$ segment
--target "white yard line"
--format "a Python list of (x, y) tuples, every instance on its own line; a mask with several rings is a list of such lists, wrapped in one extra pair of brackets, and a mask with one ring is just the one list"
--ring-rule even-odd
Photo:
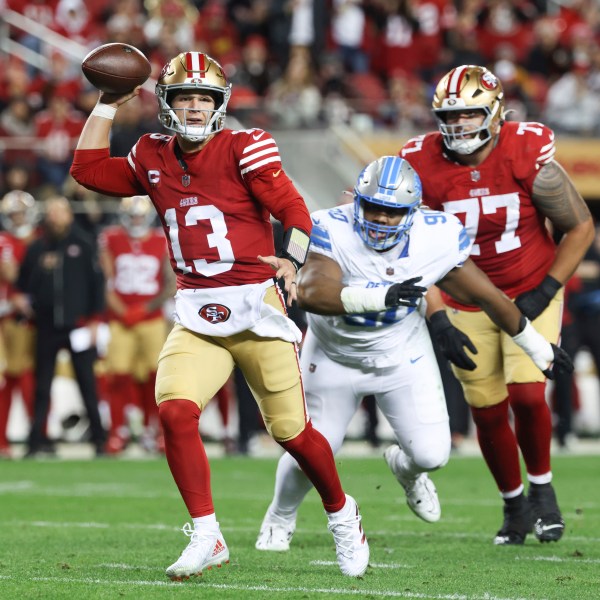
[[(223, 584), (211, 583), (204, 580), (196, 588), (199, 592), (207, 588), (222, 590), (234, 590), (242, 592), (260, 592), (264, 594), (271, 594), (292, 593), (296, 592), (329, 595), (338, 595), (382, 597), (389, 597), (420, 600), (528, 600), (527, 598), (517, 597), (500, 597), (488, 593), (469, 595), (460, 593), (444, 594), (430, 594), (389, 590), (372, 590), (367, 588), (355, 589), (329, 588), (312, 588), (301, 586), (277, 587), (234, 584)], [(116, 586), (174, 587), (195, 585), (187, 582), (181, 583), (162, 581), (130, 580), (106, 580), (98, 578), (39, 577), (31, 577), (29, 581), (55, 583)], [(12, 579), (12, 577), (1, 576), (1, 580)], [(21, 576), (20, 581), (24, 581)]]
[(573, 556), (573, 557), (542, 556), (525, 557), (516, 556), (515, 560), (537, 561), (541, 561), (563, 563), (575, 563), (600, 564), (600, 559), (587, 559)]
[[(105, 529), (109, 528), (146, 530), (180, 531), (180, 526), (161, 524), (124, 523), (76, 522), (48, 521), (6, 520), (0, 519), (0, 523), (4, 527), (19, 527), (76, 528)], [(424, 534), (419, 530), (409, 531), (369, 530), (369, 536), (404, 537), (420, 537)], [(490, 537), (486, 534), (466, 533), (436, 532), (436, 537), (447, 539), (486, 539)], [(325, 527), (321, 528), (298, 528), (295, 532), (305, 535), (328, 535)], [(563, 539), (574, 542), (600, 543), (600, 538), (594, 537), (570, 535)], [(255, 526), (241, 527), (224, 525), (223, 531), (233, 533), (258, 531)], [(580, 560), (575, 556), (573, 560)]]

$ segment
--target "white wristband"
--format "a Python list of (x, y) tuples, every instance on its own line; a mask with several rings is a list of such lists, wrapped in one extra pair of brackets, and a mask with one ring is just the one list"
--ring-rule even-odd
[(92, 112), (91, 111), (91, 115), (111, 120), (113, 120), (118, 109), (109, 105), (101, 103), (97, 103)]
[(340, 297), (345, 310), (347, 314), (370, 312), (380, 312), (386, 310), (385, 299), (388, 287), (383, 286), (374, 288), (344, 287), (341, 292)]
[(513, 341), (522, 349), (527, 353), (539, 369), (543, 371), (547, 369), (554, 359), (554, 352), (551, 345), (533, 326), (529, 320), (527, 320), (525, 328), (518, 334), (512, 337)]

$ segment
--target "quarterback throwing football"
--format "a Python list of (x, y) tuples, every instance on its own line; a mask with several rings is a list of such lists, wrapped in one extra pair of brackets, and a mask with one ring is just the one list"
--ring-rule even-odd
[[(117, 196), (148, 195), (163, 226), (177, 283), (175, 324), (160, 354), (156, 379), (156, 394), (168, 465), (194, 523), (183, 530), (192, 538), (178, 560), (166, 569), (167, 576), (177, 581), (202, 572), (206, 568), (228, 562), (229, 552), (217, 521), (211, 493), (209, 464), (198, 430), (199, 415), (228, 378), (236, 364), (241, 369), (257, 401), (269, 434), (300, 463), (321, 496), (336, 545), (338, 562), (344, 575), (361, 576), (368, 566), (369, 549), (355, 500), (343, 492), (329, 443), (312, 426), (306, 412), (297, 348), (302, 334), (286, 314), (285, 306), (273, 276), (284, 279), (290, 301), (296, 300), (296, 272), (306, 260), (311, 223), (305, 203), (283, 170), (276, 141), (264, 130), (233, 131), (223, 126), (232, 89), (219, 63), (201, 52), (181, 53), (166, 64), (156, 86), (160, 121), (171, 135), (149, 134), (142, 136), (125, 159), (109, 157), (109, 134), (116, 109), (136, 94), (113, 96), (102, 93), (81, 134), (71, 172), (75, 179), (88, 188)], [(285, 232), (282, 254), (276, 257), (270, 215), (282, 222)]]

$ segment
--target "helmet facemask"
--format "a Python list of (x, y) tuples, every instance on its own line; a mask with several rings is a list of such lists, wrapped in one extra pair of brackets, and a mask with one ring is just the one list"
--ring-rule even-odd
[[(446, 147), (457, 154), (466, 155), (472, 154), (490, 141), (497, 133), (505, 117), (504, 108), (504, 95), (501, 83), (490, 71), (483, 67), (471, 65), (465, 65), (452, 70), (441, 80), (436, 89), (433, 101), (433, 111)], [(479, 111), (485, 116), (479, 127), (466, 123), (447, 123), (447, 115), (452, 112), (470, 112)]]
[(35, 200), (32, 195), (27, 192), (19, 190), (13, 190), (5, 195), (0, 204), (0, 218), (3, 228), (19, 239), (25, 239), (31, 235), (37, 221), (38, 213)]
[(119, 219), (124, 228), (127, 230), (129, 236), (133, 238), (141, 238), (145, 236), (150, 229), (155, 216), (153, 206), (148, 196), (134, 196), (123, 199), (119, 208)]
[[(180, 135), (183, 139), (195, 143), (205, 141), (210, 135), (224, 130), (227, 105), (231, 95), (231, 84), (227, 83), (223, 70), (215, 60), (204, 54), (196, 52), (188, 52), (179, 55), (166, 64), (159, 78), (156, 88), (156, 93), (159, 106), (159, 120), (166, 129)], [(185, 108), (177, 109), (172, 108), (172, 100), (177, 93), (202, 93), (212, 97), (215, 104), (213, 109), (201, 109), (201, 111), (209, 114), (204, 126), (199, 127), (188, 123), (190, 111), (197, 112), (198, 109)]]
[[(414, 214), (421, 202), (422, 189), (420, 180), (408, 162), (398, 157), (386, 156), (371, 163), (361, 172), (354, 190), (354, 229), (367, 246), (378, 251), (385, 251), (395, 246), (408, 234), (414, 218)], [(402, 217), (397, 225), (387, 225), (367, 220), (364, 214), (366, 208), (389, 210), (396, 214), (401, 213)]]
[[(444, 138), (445, 145), (452, 151), (462, 155), (467, 155), (471, 154), (486, 144), (493, 136), (495, 132), (491, 126), (493, 118), (489, 107), (485, 106), (451, 110), (435, 111), (435, 116), (438, 123), (439, 130)], [(482, 123), (478, 127), (472, 124), (460, 123), (447, 124), (446, 119), (449, 112), (463, 112), (466, 110), (470, 111), (475, 109), (480, 110), (485, 115)]]

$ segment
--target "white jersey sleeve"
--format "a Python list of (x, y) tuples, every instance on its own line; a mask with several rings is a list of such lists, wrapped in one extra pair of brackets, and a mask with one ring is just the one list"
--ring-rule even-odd
[[(311, 236), (311, 251), (325, 255), (338, 263), (342, 271), (343, 285), (367, 288), (387, 286), (415, 277), (422, 277), (420, 285), (428, 287), (440, 280), (452, 269), (461, 265), (469, 255), (471, 242), (459, 219), (451, 214), (421, 209), (416, 212), (408, 238), (386, 252), (378, 252), (366, 245), (354, 230), (353, 205), (344, 205), (328, 210), (321, 210), (312, 214), (313, 228)], [(347, 364), (381, 367), (397, 364), (418, 329), (424, 327), (424, 302), (421, 307), (397, 307), (378, 312), (336, 316), (308, 315), (309, 325), (326, 354), (333, 360)]]

